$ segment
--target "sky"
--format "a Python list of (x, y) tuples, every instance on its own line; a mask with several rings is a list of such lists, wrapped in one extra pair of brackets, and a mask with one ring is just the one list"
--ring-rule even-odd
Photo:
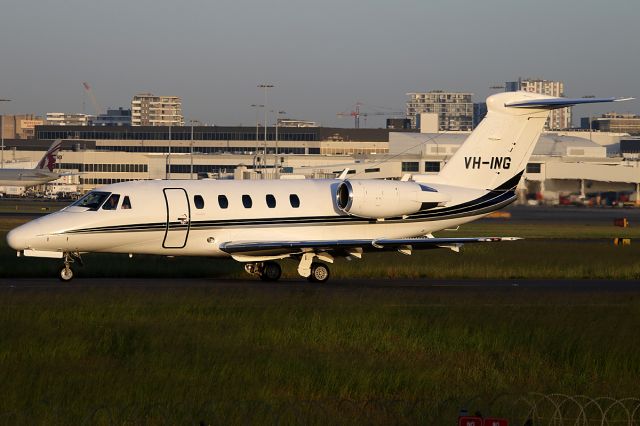
[[(326, 126), (352, 127), (353, 119), (337, 117), (337, 113), (352, 110), (358, 101), (363, 111), (404, 111), (406, 93), (436, 90), (471, 92), (478, 103), (497, 90), (489, 87), (522, 77), (564, 81), (566, 97), (597, 96), (640, 97), (640, 46), (637, 29), (640, 21), (640, 0), (539, 0), (533, 3), (519, 0), (328, 0), (318, 1), (296, 0), (31, 0), (2, 0), (0, 19), (0, 96), (13, 102), (0, 104), (0, 114), (94, 111), (81, 83), (89, 82), (100, 107), (129, 107), (132, 95), (142, 92), (182, 97), (185, 119), (220, 125), (255, 125), (257, 112), (250, 104), (264, 104), (264, 91), (256, 86), (262, 83), (274, 84), (267, 97), (268, 110), (286, 112), (280, 116), (316, 121)], [(573, 118), (610, 111), (611, 105), (575, 108)], [(640, 100), (616, 105), (616, 111), (640, 113)], [(366, 127), (384, 127), (383, 116), (370, 116)]]

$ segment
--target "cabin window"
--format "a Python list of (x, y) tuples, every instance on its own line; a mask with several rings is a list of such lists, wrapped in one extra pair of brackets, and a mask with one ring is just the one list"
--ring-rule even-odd
[(195, 195), (194, 198), (194, 204), (197, 210), (198, 209), (203, 209), (205, 204), (204, 201), (203, 197), (200, 195)]
[(125, 196), (122, 203), (121, 208), (122, 209), (131, 209), (131, 204), (129, 196)]
[(119, 194), (112, 194), (107, 200), (102, 207), (103, 210), (114, 210), (117, 208), (120, 196)]
[(276, 201), (275, 197), (271, 194), (267, 194), (266, 197), (266, 203), (269, 208), (275, 208), (276, 206)]
[(111, 194), (107, 192), (95, 191), (92, 191), (71, 205), (77, 207), (82, 207), (87, 208), (91, 211), (96, 211), (108, 197)]
[(229, 204), (227, 197), (224, 195), (218, 195), (218, 202), (221, 209), (227, 209)]
[(293, 208), (299, 208), (300, 204), (300, 200), (297, 194), (290, 194), (289, 199), (290, 199), (290, 203)]
[(250, 196), (246, 194), (242, 195), (242, 202), (244, 207), (247, 208), (251, 208), (252, 206), (252, 200)]

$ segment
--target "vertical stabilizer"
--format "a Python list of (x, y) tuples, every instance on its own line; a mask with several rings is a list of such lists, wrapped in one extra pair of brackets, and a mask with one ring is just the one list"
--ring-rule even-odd
[(437, 182), (457, 186), (480, 189), (492, 189), (513, 178), (524, 170), (549, 114), (549, 108), (527, 108), (507, 107), (506, 103), (536, 99), (555, 99), (548, 96), (533, 93), (519, 92), (508, 92), (494, 95), (487, 99), (487, 115), (447, 163), (437, 178)]
[(546, 121), (550, 110), (580, 104), (624, 101), (631, 99), (599, 98), (581, 98), (577, 99), (557, 98), (540, 94), (520, 91), (496, 94), (487, 98), (487, 115), (447, 163), (439, 175), (429, 177), (429, 182), (479, 189), (494, 189), (508, 182), (511, 188), (517, 185), (519, 178), (524, 170)]
[(47, 170), (52, 173), (57, 161), (57, 153), (61, 148), (62, 144), (62, 140), (59, 139), (54, 141), (48, 150), (42, 158), (38, 163), (35, 169), (40, 170)]

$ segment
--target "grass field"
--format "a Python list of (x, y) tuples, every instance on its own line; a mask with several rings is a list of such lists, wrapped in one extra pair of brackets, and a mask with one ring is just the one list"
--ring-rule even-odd
[[(531, 392), (640, 397), (640, 338), (640, 297), (634, 290), (571, 290), (519, 287), (484, 288), (393, 287), (379, 287), (296, 284), (273, 286), (219, 286), (217, 278), (244, 277), (241, 265), (234, 262), (199, 258), (167, 258), (146, 256), (87, 255), (78, 277), (110, 277), (107, 285), (84, 287), (75, 283), (57, 286), (22, 286), (0, 288), (0, 424), (248, 424), (454, 424), (459, 408), (478, 409), (501, 395), (521, 395)], [(334, 278), (371, 277), (434, 279), (586, 278), (640, 279), (639, 246), (614, 247), (609, 239), (616, 236), (635, 238), (638, 231), (604, 226), (560, 227), (487, 222), (472, 224), (451, 235), (509, 235), (529, 237), (519, 242), (466, 246), (460, 255), (447, 250), (421, 251), (409, 257), (393, 253), (369, 254), (361, 261), (338, 261), (332, 268)], [(15, 257), (4, 241), (5, 233), (26, 219), (4, 215), (0, 221), (0, 277), (53, 277), (58, 261)], [(206, 277), (206, 286), (183, 288), (176, 286), (152, 289), (120, 288), (117, 277)], [(507, 404), (487, 413), (517, 419), (526, 413)], [(285, 277), (295, 277), (295, 263), (284, 261)]]
[[(416, 251), (411, 257), (396, 253), (366, 253), (362, 260), (347, 261), (339, 258), (331, 268), (334, 278), (379, 278), (483, 279), (538, 278), (551, 279), (640, 279), (640, 243), (627, 246), (613, 246), (613, 237), (640, 238), (640, 228), (618, 228), (606, 225), (590, 226), (582, 225), (570, 226), (546, 223), (533, 225), (504, 222), (476, 222), (465, 226), (455, 232), (443, 231), (440, 236), (518, 236), (527, 238), (521, 241), (491, 244), (466, 245), (459, 254), (447, 250)], [(126, 255), (89, 254), (84, 256), (85, 266), (76, 269), (79, 277), (246, 277), (241, 264), (230, 260), (199, 258), (168, 258), (153, 256), (136, 256), (130, 260)], [(18, 216), (2, 216), (0, 223), (0, 277), (53, 277), (59, 265), (59, 260), (19, 258), (6, 246), (5, 235), (9, 230), (29, 219)], [(284, 278), (297, 278), (296, 262), (284, 260)]]
[[(120, 290), (115, 282), (112, 288), (41, 290), (15, 290), (0, 297), (0, 413), (17, 412), (4, 418), (12, 421), (29, 412), (36, 423), (75, 423), (103, 405), (122, 417), (126, 407), (175, 407), (161, 415), (171, 423), (196, 423), (200, 416), (211, 423), (214, 402), (221, 401), (330, 401), (339, 400), (430, 401), (432, 409), (441, 401), (454, 400), (453, 407), (481, 394), (485, 401), (503, 393), (556, 392), (571, 394), (626, 396), (639, 394), (640, 354), (640, 297), (624, 292), (574, 292), (520, 288), (490, 289), (346, 289), (309, 286), (234, 289), (211, 287), (199, 289)], [(234, 416), (233, 405), (222, 416)], [(346, 415), (345, 423), (360, 422)], [(372, 423), (385, 423), (384, 416)]]
[[(466, 279), (640, 279), (640, 246), (617, 247), (606, 241), (577, 242), (573, 241), (526, 241), (485, 246), (467, 246), (458, 254), (445, 250), (417, 252), (408, 257), (395, 253), (373, 253), (365, 255), (363, 260), (346, 261), (339, 258), (331, 267), (332, 278), (371, 278)], [(91, 254), (84, 256), (85, 266), (76, 268), (78, 277), (167, 277), (248, 278), (241, 264), (231, 260), (199, 258), (169, 258), (150, 256), (136, 256), (131, 259), (124, 255), (111, 255)], [(0, 277), (54, 277), (61, 261), (49, 259), (16, 258), (14, 253), (3, 251), (0, 257)], [(284, 278), (300, 279), (296, 271), (297, 265), (293, 260), (282, 261)]]

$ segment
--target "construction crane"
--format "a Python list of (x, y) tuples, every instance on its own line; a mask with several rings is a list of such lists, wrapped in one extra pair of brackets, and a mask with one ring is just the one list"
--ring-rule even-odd
[(344, 117), (349, 116), (354, 117), (354, 127), (359, 129), (360, 125), (360, 106), (363, 104), (360, 102), (356, 102), (354, 110), (346, 112), (341, 112), (337, 113), (338, 118), (339, 117)]
[(96, 114), (96, 116), (101, 114), (102, 110), (98, 103), (90, 85), (86, 82), (82, 82), (84, 89), (92, 104)]
[(389, 109), (389, 111), (366, 111), (362, 112), (360, 108), (363, 104), (362, 102), (356, 102), (354, 110), (350, 111), (337, 113), (337, 116), (342, 117), (351, 116), (349, 117), (354, 117), (354, 122), (355, 128), (360, 128), (360, 117), (364, 117), (364, 125), (366, 128), (366, 121), (368, 116), (405, 116), (405, 112), (393, 111), (389, 108), (383, 107), (377, 107), (373, 106), (372, 108), (379, 109)]

